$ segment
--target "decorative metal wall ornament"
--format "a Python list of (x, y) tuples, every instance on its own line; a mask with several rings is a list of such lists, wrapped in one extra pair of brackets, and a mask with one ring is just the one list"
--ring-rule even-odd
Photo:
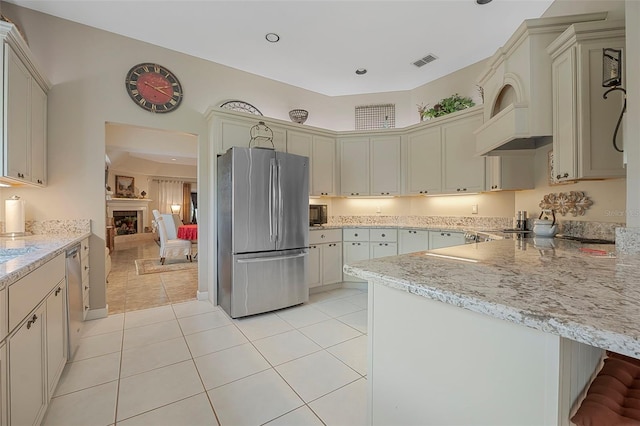
[(234, 111), (243, 112), (256, 115), (263, 116), (263, 115), (257, 108), (250, 104), (246, 102), (239, 100), (230, 100), (220, 105), (220, 107)]
[(538, 205), (543, 209), (547, 209), (552, 210), (564, 216), (570, 212), (572, 216), (583, 215), (593, 203), (585, 194), (583, 191), (571, 191), (569, 192), (551, 193), (544, 196), (542, 201)]
[(613, 134), (613, 140), (612, 140), (614, 149), (619, 152), (624, 152), (623, 148), (619, 148), (616, 141), (620, 126), (627, 107), (626, 90), (620, 86), (622, 85), (622, 71), (623, 67), (622, 60), (622, 50), (607, 48), (603, 48), (603, 73), (602, 86), (610, 88), (604, 92), (603, 97), (605, 100), (612, 91), (621, 91), (623, 94), (624, 103)]
[(250, 149), (254, 143), (258, 146), (266, 142), (271, 144), (272, 149), (276, 149), (273, 142), (273, 132), (262, 120), (259, 123), (253, 126), (250, 130), (250, 134), (251, 138), (249, 144)]

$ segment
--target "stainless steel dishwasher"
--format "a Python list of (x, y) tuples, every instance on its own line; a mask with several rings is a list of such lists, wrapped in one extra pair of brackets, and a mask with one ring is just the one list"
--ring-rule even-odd
[(82, 282), (82, 275), (80, 255), (80, 244), (74, 246), (66, 251), (66, 269), (67, 291), (68, 325), (69, 323), (68, 336), (68, 352), (69, 360), (71, 360), (78, 346), (83, 324), (83, 305)]

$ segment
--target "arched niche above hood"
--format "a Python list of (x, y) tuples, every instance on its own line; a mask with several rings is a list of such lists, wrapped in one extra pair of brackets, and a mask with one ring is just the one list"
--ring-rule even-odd
[(607, 12), (525, 20), (503, 47), (499, 48), (489, 61), (484, 73), (479, 77), (479, 85), (484, 89), (484, 124), (475, 133), (477, 155), (500, 155), (500, 151), (510, 150), (533, 149), (552, 142), (552, 104), (551, 59), (545, 48), (571, 25), (578, 22), (597, 21), (606, 19)]

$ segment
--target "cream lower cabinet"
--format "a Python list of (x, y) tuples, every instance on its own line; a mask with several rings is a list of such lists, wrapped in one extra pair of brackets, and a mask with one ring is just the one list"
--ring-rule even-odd
[(465, 244), (465, 239), (464, 232), (446, 231), (429, 231), (429, 247), (431, 250), (441, 248)]
[(47, 378), (48, 394), (52, 396), (67, 360), (67, 318), (66, 311), (67, 295), (65, 283), (63, 280), (48, 297), (46, 301), (46, 340)]
[(41, 305), (32, 312), (10, 337), (9, 344), (9, 374), (10, 380), (9, 389), (10, 425), (34, 425), (39, 424), (47, 408), (46, 361), (45, 325), (45, 306)]
[[(363, 260), (366, 260), (370, 258), (369, 229), (363, 228), (348, 228), (343, 230), (343, 260), (344, 264), (347, 264)], [(365, 282), (364, 280), (345, 274), (343, 274), (343, 280), (346, 281)]]
[(311, 230), (309, 233), (310, 250), (309, 248), (309, 287), (312, 288), (342, 282), (342, 230), (338, 229), (332, 229), (330, 230)]
[(420, 230), (400, 229), (398, 232), (398, 254), (403, 254), (429, 250), (429, 231), (425, 230)]
[(375, 228), (370, 230), (370, 258), (372, 259), (389, 256), (394, 256), (398, 254), (397, 239), (397, 229), (379, 229)]
[(87, 315), (90, 309), (90, 282), (89, 277), (90, 277), (89, 254), (89, 239), (87, 238), (81, 242), (81, 250), (80, 254), (81, 258), (82, 278), (83, 309), (83, 319), (86, 320)]
[[(623, 177), (627, 174), (623, 164), (623, 154), (613, 147), (613, 135), (623, 104), (623, 96), (619, 90), (609, 94), (608, 99), (602, 98), (606, 88), (602, 88), (603, 48), (625, 49), (625, 30), (623, 21), (608, 21), (573, 24), (546, 49), (552, 58), (553, 141), (554, 169), (554, 177), (556, 181)], [(623, 148), (622, 125), (616, 139), (619, 149)]]
[(7, 425), (7, 369), (6, 363), (7, 359), (6, 349), (6, 345), (3, 341), (0, 345), (0, 426)]
[(8, 379), (7, 383), (8, 425), (36, 425), (41, 422), (67, 359), (67, 320), (64, 254), (61, 254), (9, 286), (8, 291), (8, 303), (9, 335), (7, 341), (7, 363)]

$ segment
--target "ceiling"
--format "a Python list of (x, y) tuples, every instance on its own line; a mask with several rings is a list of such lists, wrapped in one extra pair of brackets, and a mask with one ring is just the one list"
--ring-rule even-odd
[[(291, 0), (287, 1), (220, 1), (214, 0), (186, 1), (16, 0), (4, 0), (18, 5), (188, 54), (312, 91), (331, 96), (410, 90), (490, 56), (504, 43), (524, 19), (541, 17), (553, 0), (495, 0), (485, 5), (478, 5), (475, 0), (366, 1)], [(438, 58), (420, 69), (412, 63), (430, 54)], [(270, 43), (264, 37), (270, 31), (280, 36), (279, 43)], [(357, 68), (365, 68), (369, 71), (361, 76), (354, 74)]]

